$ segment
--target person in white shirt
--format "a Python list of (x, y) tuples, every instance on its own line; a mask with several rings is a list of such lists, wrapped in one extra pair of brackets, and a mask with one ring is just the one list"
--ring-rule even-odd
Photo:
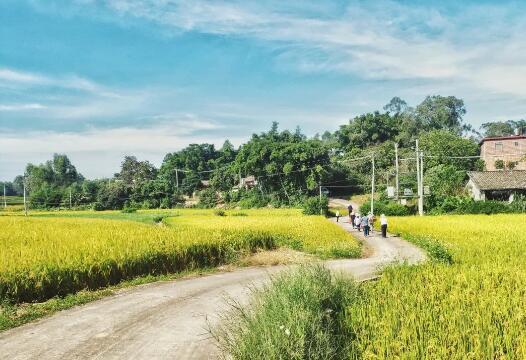
[(357, 231), (361, 231), (361, 218), (360, 214), (356, 214), (355, 219), (355, 227), (359, 230)]
[(381, 233), (383, 238), (386, 238), (387, 236), (387, 228), (388, 224), (387, 217), (386, 218), (385, 214), (381, 214), (380, 218), (381, 228)]

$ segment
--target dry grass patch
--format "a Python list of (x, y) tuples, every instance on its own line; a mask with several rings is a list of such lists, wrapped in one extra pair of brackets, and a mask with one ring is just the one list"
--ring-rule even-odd
[(260, 250), (243, 258), (239, 262), (241, 266), (272, 266), (276, 265), (299, 264), (304, 264), (310, 262), (316, 261), (316, 257), (312, 255), (291, 249), (282, 247), (274, 250)]

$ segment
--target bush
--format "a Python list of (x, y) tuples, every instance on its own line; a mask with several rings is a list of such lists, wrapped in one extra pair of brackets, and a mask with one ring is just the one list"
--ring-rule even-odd
[(105, 210), (105, 209), (104, 205), (100, 202), (95, 202), (93, 205), (93, 210), (96, 211), (101, 211)]
[(352, 338), (352, 333), (349, 327), (345, 326), (345, 311), (354, 301), (358, 295), (357, 288), (352, 280), (332, 277), (330, 271), (320, 266), (300, 267), (301, 268), (283, 274), (272, 280), (271, 284), (259, 290), (254, 290), (252, 307), (248, 310), (233, 303), (233, 313), (226, 314), (221, 327), (213, 332), (226, 356), (233, 359), (340, 359), (348, 357), (348, 348)]
[(137, 212), (137, 208), (133, 207), (126, 207), (121, 210), (121, 213), (135, 213)]
[[(374, 204), (374, 214), (384, 214), (388, 216), (405, 216), (412, 215), (416, 214), (416, 206), (408, 206), (402, 205), (398, 203), (390, 201), (376, 201)], [(360, 208), (360, 214), (367, 214), (371, 211), (370, 202), (365, 202)]]
[(525, 213), (526, 211), (526, 196), (522, 195), (518, 195), (513, 202), (509, 205), (512, 212), (519, 213)]
[(199, 207), (206, 208), (213, 208), (217, 206), (218, 200), (218, 199), (216, 191), (212, 188), (208, 188), (200, 192), (199, 197), (199, 204), (198, 202)]
[(219, 216), (226, 216), (226, 212), (225, 211), (221, 209), (218, 209), (214, 211), (214, 215)]
[(318, 215), (322, 214), (326, 216), (328, 213), (328, 198), (326, 197), (318, 198), (320, 197), (311, 197), (304, 201), (303, 206), (303, 214), (308, 215)]
[(249, 190), (241, 190), (239, 194), (239, 200), (238, 204), (241, 208), (245, 209), (250, 208), (259, 208), (267, 206), (270, 202), (270, 199), (266, 196), (265, 196), (255, 189)]
[[(450, 197), (446, 197), (442, 202), (437, 204), (430, 212), (433, 214), (445, 214), (449, 213), (454, 214), (486, 214), (507, 213), (514, 212), (514, 208), (505, 202), (489, 200), (490, 201), (476, 201), (468, 197), (456, 197), (452, 196)], [(521, 207), (517, 204), (517, 208)]]
[(237, 213), (233, 213), (232, 216), (239, 217), (243, 217), (248, 216), (248, 214), (243, 212), (235, 212)]

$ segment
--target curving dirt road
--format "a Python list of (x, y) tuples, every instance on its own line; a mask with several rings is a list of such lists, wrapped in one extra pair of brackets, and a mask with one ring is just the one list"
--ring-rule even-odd
[[(217, 316), (227, 309), (225, 298), (233, 298), (243, 303), (248, 301), (250, 292), (249, 286), (257, 286), (269, 280), (269, 274), (282, 270), (286, 267), (271, 267), (267, 268), (244, 268), (232, 272), (216, 274), (193, 279), (155, 283), (130, 289), (113, 296), (78, 307), (63, 311), (42, 320), (0, 333), (0, 359), (7, 359), (168, 359), (209, 359), (218, 357), (217, 350), (207, 331), (209, 326), (217, 322)], [(326, 261), (325, 265), (333, 270), (348, 272), (359, 281), (375, 277), (382, 266), (399, 261), (415, 263), (425, 260), (425, 256), (420, 249), (398, 238), (392, 237), (385, 239), (374, 236), (364, 238), (353, 230), (346, 218), (339, 225), (361, 238), (372, 255), (364, 259)]]

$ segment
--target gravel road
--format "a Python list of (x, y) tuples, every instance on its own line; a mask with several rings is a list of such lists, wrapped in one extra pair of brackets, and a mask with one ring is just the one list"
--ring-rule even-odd
[[(287, 267), (244, 268), (229, 272), (215, 274), (192, 279), (161, 282), (132, 288), (115, 295), (81, 306), (60, 312), (48, 318), (0, 333), (0, 359), (21, 359), (189, 359), (215, 359), (218, 354), (215, 344), (206, 330), (218, 321), (218, 316), (227, 309), (225, 299), (232, 298), (243, 303), (248, 302), (250, 292), (248, 287), (260, 285), (269, 280), (269, 275)], [(334, 270), (349, 273), (358, 280), (365, 280), (376, 276), (382, 267), (393, 262), (404, 261), (415, 263), (425, 260), (425, 256), (420, 249), (396, 237), (385, 239), (374, 236), (366, 238), (356, 233), (363, 241), (371, 256), (361, 259), (326, 261), (325, 265)], [(355, 233), (345, 217), (338, 224), (350, 232)]]

